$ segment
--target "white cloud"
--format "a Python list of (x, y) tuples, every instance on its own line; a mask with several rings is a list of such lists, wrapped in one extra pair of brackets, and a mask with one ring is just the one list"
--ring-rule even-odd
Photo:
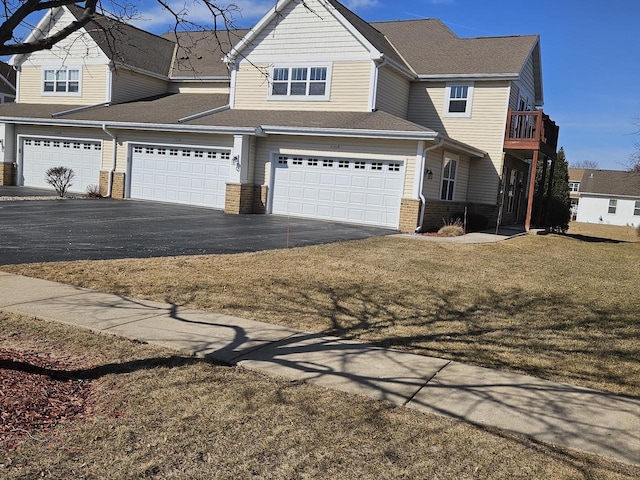
[(379, 6), (380, 2), (377, 0), (345, 0), (344, 3), (346, 7), (350, 9), (367, 8)]
[[(153, 32), (163, 32), (172, 28), (175, 22), (174, 16), (165, 8), (154, 0), (143, 3), (139, 10), (139, 18), (130, 22), (139, 27)], [(221, 5), (236, 4), (237, 10), (231, 11), (231, 19), (234, 24), (238, 24), (244, 27), (251, 25), (266, 13), (274, 4), (274, 0), (236, 0), (235, 2), (221, 1)], [(197, 0), (172, 0), (167, 3), (173, 11), (186, 13), (189, 20), (200, 25), (207, 25), (213, 28), (213, 16), (204, 3)]]

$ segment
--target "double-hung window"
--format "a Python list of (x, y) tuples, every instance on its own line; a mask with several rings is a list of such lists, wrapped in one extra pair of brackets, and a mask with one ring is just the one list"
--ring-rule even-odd
[(272, 71), (272, 78), (270, 92), (270, 98), (308, 100), (323, 100), (328, 99), (328, 94), (329, 88), (328, 84), (329, 72), (329, 67), (323, 66), (295, 66), (293, 67), (275, 67)]
[(580, 182), (569, 182), (569, 188), (571, 192), (579, 192)]
[(442, 175), (442, 182), (440, 198), (446, 201), (453, 201), (454, 197), (454, 192), (457, 170), (457, 165), (458, 161), (457, 158), (451, 155), (445, 154)]
[(617, 199), (610, 199), (609, 202), (608, 213), (611, 214), (615, 214), (617, 209)]
[(80, 69), (65, 69), (45, 69), (43, 73), (43, 92), (51, 94), (66, 94), (77, 95), (80, 91)]
[(472, 104), (473, 92), (474, 88), (473, 83), (449, 83), (446, 87), (445, 95), (444, 116), (447, 117), (470, 117)]
[(634, 209), (634, 216), (640, 216), (640, 200), (636, 200), (635, 202)]

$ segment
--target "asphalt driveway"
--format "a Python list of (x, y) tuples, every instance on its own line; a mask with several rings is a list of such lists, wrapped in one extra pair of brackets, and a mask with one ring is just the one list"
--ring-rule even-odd
[(0, 187), (0, 264), (129, 258), (141, 258), (186, 255), (235, 253), (304, 246), (359, 239), (396, 233), (392, 230), (331, 222), (317, 221), (268, 215), (225, 215), (221, 210), (132, 200), (90, 199), (5, 200), (14, 196), (41, 196), (52, 195), (51, 191), (36, 190), (19, 187)]

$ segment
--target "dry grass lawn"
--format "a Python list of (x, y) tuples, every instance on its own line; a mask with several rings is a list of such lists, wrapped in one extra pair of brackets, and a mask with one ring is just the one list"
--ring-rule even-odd
[(238, 479), (337, 478), (344, 480), (368, 478), (507, 479), (640, 479), (640, 467), (625, 466), (598, 457), (564, 451), (512, 435), (480, 429), (451, 419), (426, 414), (305, 384), (270, 378), (242, 369), (208, 363), (199, 359), (178, 357), (172, 352), (66, 326), (0, 313), (0, 347), (37, 351), (43, 356), (71, 358), (79, 368), (100, 367), (101, 374), (94, 382), (95, 392), (93, 415), (81, 421), (60, 423), (51, 435), (28, 438), (18, 451), (0, 451), (0, 476), (5, 479), (134, 479), (141, 478)]
[(93, 261), (6, 266), (2, 270), (59, 281), (121, 295), (151, 299), (270, 322), (315, 332), (326, 332), (434, 356), (539, 376), (545, 378), (640, 397), (640, 297), (637, 290), (640, 277), (640, 243), (625, 242), (634, 230), (603, 229), (599, 226), (572, 224), (568, 235), (526, 236), (497, 244), (475, 245), (436, 243), (413, 238), (387, 237), (330, 245), (235, 255)]

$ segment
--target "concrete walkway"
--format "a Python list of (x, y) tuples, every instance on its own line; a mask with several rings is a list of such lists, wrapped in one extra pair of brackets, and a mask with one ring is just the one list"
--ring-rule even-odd
[(543, 442), (605, 456), (625, 463), (640, 464), (640, 401), (586, 389), (409, 353), (248, 320), (149, 301), (142, 301), (0, 272), (0, 310), (28, 315), (118, 335), (164, 346), (191, 354), (242, 366), (246, 368), (363, 395), (426, 412), (450, 416), (476, 424), (494, 427), (522, 434)]

